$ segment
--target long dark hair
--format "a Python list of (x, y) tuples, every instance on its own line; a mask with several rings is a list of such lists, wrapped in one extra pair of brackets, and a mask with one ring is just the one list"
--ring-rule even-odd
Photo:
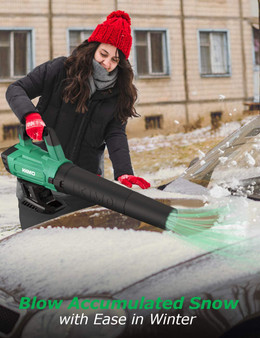
[[(81, 44), (79, 45), (67, 59), (65, 63), (66, 72), (67, 76), (65, 86), (63, 93), (63, 98), (66, 103), (76, 104), (76, 111), (82, 113), (87, 112), (87, 100), (89, 97), (90, 91), (88, 78), (93, 72), (92, 60), (93, 60), (95, 52), (100, 43), (96, 42), (89, 42), (86, 40)], [(116, 117), (122, 122), (126, 122), (129, 117), (136, 117), (140, 116), (136, 111), (134, 105), (137, 98), (137, 90), (133, 83), (133, 71), (131, 65), (122, 52), (118, 50), (120, 59), (118, 67), (117, 85), (119, 89), (119, 95), (115, 113)]]

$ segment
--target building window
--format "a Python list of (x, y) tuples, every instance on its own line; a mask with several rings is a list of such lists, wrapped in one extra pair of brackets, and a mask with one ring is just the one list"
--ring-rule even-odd
[(148, 30), (135, 30), (134, 34), (135, 38), (136, 69), (137, 75), (140, 76), (163, 76), (168, 75), (169, 71), (168, 70), (167, 43), (166, 42), (166, 31), (154, 30), (146, 31)]
[(145, 119), (145, 129), (162, 129), (163, 120), (163, 116), (161, 115), (154, 115), (150, 116), (146, 116)]
[(32, 68), (32, 45), (31, 41), (32, 37), (31, 31), (23, 30), (0, 30), (0, 79), (6, 79), (20, 77), (26, 75)]
[(16, 124), (3, 125), (3, 140), (14, 139), (18, 138), (18, 132), (20, 124)]
[(230, 75), (230, 64), (228, 48), (228, 37), (226, 31), (199, 31), (200, 55), (200, 72), (202, 76), (225, 76)]
[(254, 64), (255, 66), (259, 66), (260, 64), (260, 32), (259, 28), (257, 28), (253, 27), (253, 34), (254, 52)]
[(86, 30), (74, 29), (70, 29), (69, 32), (69, 54), (71, 54), (75, 48), (85, 40), (89, 38), (93, 31), (94, 30)]

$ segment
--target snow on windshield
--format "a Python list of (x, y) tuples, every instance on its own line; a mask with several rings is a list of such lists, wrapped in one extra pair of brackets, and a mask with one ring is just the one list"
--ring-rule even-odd
[(183, 178), (204, 186), (210, 189), (217, 185), (221, 187), (231, 188), (235, 194), (239, 189), (239, 194), (243, 194), (245, 196), (254, 195), (254, 198), (259, 198), (256, 196), (260, 195), (260, 137), (260, 118), (259, 116), (247, 121), (242, 128), (240, 128), (226, 138), (211, 150), (204, 156), (200, 156), (199, 160), (184, 173)]
[(251, 140), (250, 143), (245, 144), (238, 147), (234, 151), (229, 157), (221, 156), (219, 158), (219, 163), (212, 174), (211, 181), (220, 182), (228, 182), (232, 181), (236, 178), (238, 181), (241, 180), (260, 176), (260, 151), (259, 153), (260, 145), (260, 137)]

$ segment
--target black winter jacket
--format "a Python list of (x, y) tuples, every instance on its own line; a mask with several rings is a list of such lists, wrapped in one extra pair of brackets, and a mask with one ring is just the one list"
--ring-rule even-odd
[[(76, 105), (69, 103), (65, 103), (62, 98), (63, 85), (66, 74), (64, 65), (65, 57), (60, 57), (49, 61), (37, 67), (25, 77), (15, 82), (8, 87), (6, 94), (6, 98), (11, 108), (17, 116), (20, 121), (24, 122), (25, 115), (32, 112), (39, 112), (47, 126), (53, 128), (56, 132), (64, 151), (66, 157), (79, 166), (94, 173), (101, 174), (101, 169), (100, 162), (106, 144), (108, 148), (109, 155), (113, 166), (115, 179), (124, 174), (133, 174), (125, 130), (126, 124), (122, 124), (114, 115), (119, 91), (116, 87), (103, 91), (96, 91), (88, 102), (88, 110), (86, 114), (76, 113)], [(40, 96), (36, 108), (30, 100)]]

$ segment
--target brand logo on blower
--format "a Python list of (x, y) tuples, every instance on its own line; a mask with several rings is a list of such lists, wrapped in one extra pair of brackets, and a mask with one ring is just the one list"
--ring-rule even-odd
[(35, 172), (28, 169), (22, 168), (22, 172), (23, 172), (30, 175), (35, 176)]

